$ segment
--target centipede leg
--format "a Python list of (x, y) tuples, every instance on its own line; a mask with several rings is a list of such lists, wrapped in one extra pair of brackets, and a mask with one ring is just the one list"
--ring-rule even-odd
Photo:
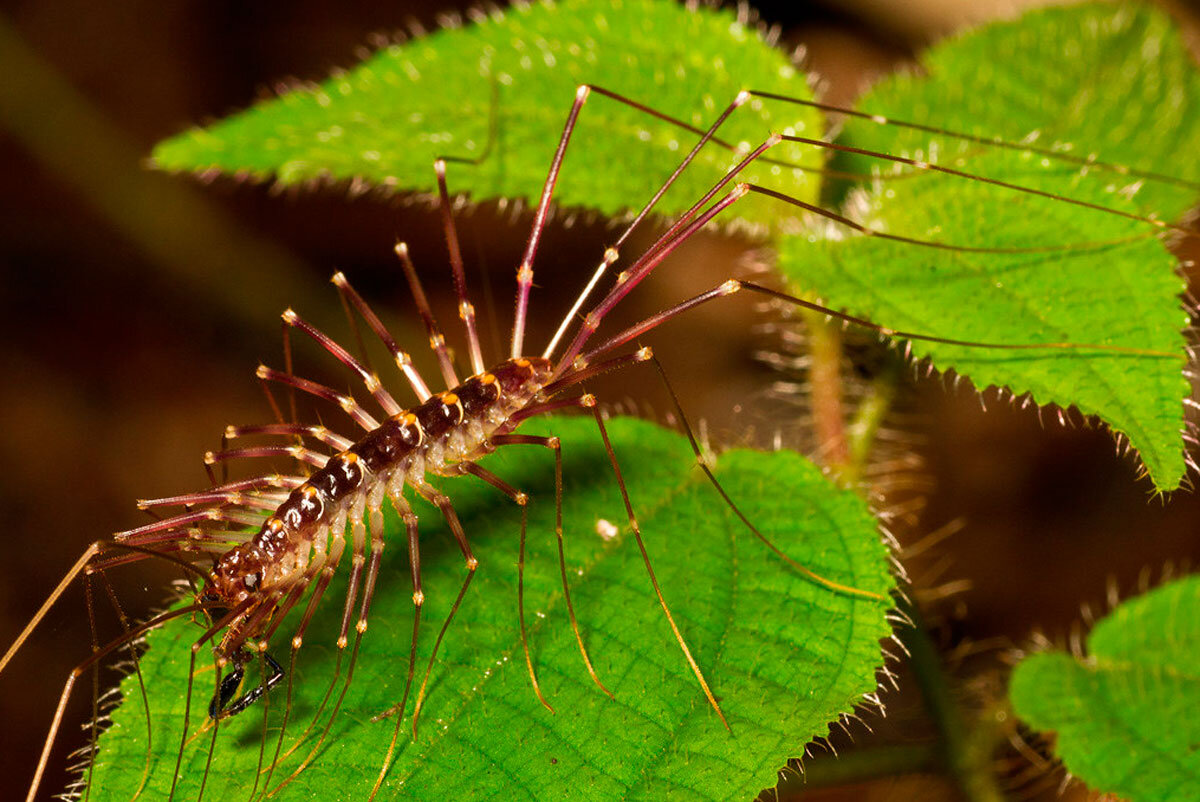
[(638, 524), (615, 452), (612, 447), (599, 407), (592, 407), (592, 413), (598, 427), (618, 485), (627, 514), (628, 520), (641, 554), (647, 573), (665, 616), (686, 659), (710, 704), (727, 730), (731, 728), (697, 662), (693, 656), (676, 623), (663, 594), (655, 574)]
[(432, 308), (425, 293), (419, 277), (411, 260), (406, 242), (398, 242), (394, 249), (399, 259), (419, 313), (425, 325), (429, 338), (430, 345), (437, 357), (440, 370), (447, 387), (457, 386), (459, 382), (448, 353), (444, 338), (433, 315)]
[(678, 397), (657, 357), (651, 358), (671, 398), (698, 465), (726, 504), (746, 528), (772, 552), (794, 569), (809, 579), (830, 590), (875, 601), (882, 601), (886, 598), (879, 594), (838, 583), (816, 573), (788, 555), (753, 525), (732, 499), (711, 470), (688, 421)]
[[(144, 709), (147, 737), (146, 758), (141, 779), (131, 802), (135, 801), (140, 797), (148, 782), (152, 763), (152, 720), (146, 687), (136, 646), (131, 646), (130, 653)], [(110, 602), (119, 618), (123, 632), (127, 635), (131, 629), (129, 619), (122, 607), (110, 581), (103, 570), (86, 572), (89, 577), (93, 574), (98, 574)], [(89, 793), (91, 784), (90, 780), (91, 764), (89, 764)], [(93, 757), (96, 749), (93, 745)]]
[[(615, 698), (613, 694), (599, 678), (585, 645), (575, 612), (566, 571), (564, 530), (562, 513), (563, 483), (561, 443), (557, 437), (542, 437), (527, 435), (496, 435), (491, 441), (496, 445), (528, 444), (544, 446), (553, 450), (555, 459), (555, 512), (556, 518), (555, 531), (557, 540), (560, 574), (570, 623), (587, 671), (597, 686), (610, 698)], [(590, 408), (595, 406), (595, 398), (588, 393), (575, 399), (567, 399), (571, 403), (559, 402), (565, 405)], [(526, 643), (525, 647), (527, 661), (529, 660), (528, 647)], [(524, 637), (524, 623), (522, 618), (522, 633)], [(529, 408), (536, 412), (538, 407)]]
[(475, 310), (467, 295), (465, 274), (460, 245), (446, 182), (446, 160), (438, 158), (434, 165), (438, 183), (439, 199), (448, 251), (458, 303), (460, 317), (466, 329), (469, 351), (473, 372), (479, 375), (486, 370), (476, 329)]
[(333, 530), (328, 556), (321, 563), (316, 573), (317, 584), (291, 642), (290, 647), (287, 689), (285, 697), (285, 710), (272, 760), (263, 784), (269, 788), (271, 778), (278, 764), (292, 754), (307, 738), (319, 719), (340, 674), (342, 653), (339, 649), (335, 668), (334, 677), (330, 684), (314, 718), (306, 730), (284, 754), (280, 753), (290, 718), (294, 686), (295, 669), (298, 653), (303, 643), (305, 633), (319, 603), (335, 574), (345, 547), (345, 540), (341, 530)]
[(471, 550), (461, 523), (448, 497), (429, 484), (423, 483), (414, 487), (418, 494), (439, 508), (463, 554), (467, 570), (467, 574), (448, 615), (439, 631), (422, 680), (415, 705), (412, 726), (414, 739), (417, 736), (417, 726), (426, 690), (438, 650), (446, 632), (459, 608), (478, 567), (478, 562)]
[[(375, 506), (369, 511), (371, 526), (371, 553), (365, 586), (345, 681), (318, 740), (300, 765), (271, 793), (275, 793), (302, 773), (316, 756), (332, 728), (353, 679), (362, 638), (367, 628), (367, 619), (383, 548), (383, 519), (381, 510)], [(347, 593), (347, 603), (344, 613), (342, 631), (338, 641), (339, 650), (344, 649), (354, 600), (357, 595), (357, 586), (367, 562), (366, 549), (366, 524), (358, 514), (352, 522), (353, 541), (351, 586), (355, 586)]]
[[(518, 556), (518, 615), (523, 651), (531, 683), (536, 695), (543, 706), (551, 713), (556, 712), (542, 692), (529, 647), (524, 604), (524, 582), (527, 527), (527, 515), (528, 495), (510, 485), (499, 477), (474, 463), (467, 462), (461, 464), (461, 470), (465, 473), (474, 475), (503, 492), (521, 508), (521, 517)], [(522, 442), (536, 443), (559, 451), (557, 438), (541, 438), (528, 435)]]
[(414, 612), (413, 630), (410, 648), (410, 655), (404, 692), (400, 703), (374, 719), (378, 720), (396, 714), (396, 720), (387, 752), (369, 799), (373, 800), (380, 789), (393, 759), (408, 700), (414, 679), (420, 620), (424, 599), (420, 571), (420, 563), (418, 521), (410, 506), (400, 493), (394, 493), (391, 497), (406, 526), (409, 557), (412, 577)]
[(343, 273), (339, 272), (334, 274), (331, 281), (338, 289), (343, 301), (353, 305), (390, 352), (396, 364), (408, 380), (420, 402), (425, 401), (432, 396), (426, 383), (414, 366), (410, 355), (399, 347), (394, 338), (369, 306), (351, 286)]

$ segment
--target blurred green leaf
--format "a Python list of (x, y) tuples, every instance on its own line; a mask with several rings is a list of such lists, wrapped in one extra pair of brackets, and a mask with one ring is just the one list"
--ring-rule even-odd
[[(742, 527), (695, 466), (686, 439), (648, 423), (623, 418), (609, 422), (614, 442), (664, 595), (733, 727), (728, 733), (703, 698), (654, 597), (593, 420), (555, 417), (529, 429), (556, 433), (563, 440), (568, 574), (581, 627), (599, 675), (617, 696), (611, 701), (589, 679), (567, 621), (554, 542), (553, 459), (543, 448), (504, 448), (483, 463), (531, 496), (525, 596), (532, 654), (554, 715), (542, 708), (531, 688), (520, 644), (516, 603), (517, 507), (494, 490), (471, 478), (445, 483), (482, 565), (439, 654), (416, 742), (401, 731), (401, 750), (388, 775), (384, 798), (440, 798), (747, 799), (776, 782), (776, 771), (875, 688), (887, 605), (830, 592), (791, 570)], [(794, 454), (733, 451), (720, 455), (715, 471), (750, 518), (787, 553), (827, 577), (885, 596), (894, 585), (876, 523), (857, 494), (837, 489), (811, 464)], [(274, 799), (364, 799), (375, 780), (393, 730), (392, 721), (369, 720), (401, 699), (407, 668), (413, 608), (402, 528), (390, 520), (385, 563), (352, 685), (325, 746), (310, 767)], [(202, 631), (184, 620), (151, 634), (142, 664), (154, 720), (152, 774), (143, 798), (166, 798), (179, 744), (187, 690), (188, 646)], [(146, 749), (144, 715), (136, 680), (128, 676), (122, 686), (125, 699), (101, 738), (92, 799), (129, 799), (140, 782)], [(422, 570), (426, 594), (419, 667), (463, 579), (462, 559), (435, 509), (421, 506)], [(333, 586), (299, 655), (288, 744), (302, 733), (331, 681), (342, 591)], [(222, 724), (205, 798), (244, 799), (253, 785), (263, 720), (261, 704)], [(195, 799), (208, 754), (207, 733), (186, 747), (177, 799)], [(191, 731), (200, 725), (212, 694), (214, 674), (200, 669), (192, 695)], [(272, 692), (266, 758), (269, 764), (287, 691)], [(608, 542), (596, 532), (602, 518), (620, 527), (621, 535)], [(272, 777), (277, 784), (316, 740), (312, 739)], [(285, 623), (274, 647), (283, 662), (292, 627)]]
[(1057, 732), (1056, 751), (1071, 772), (1091, 788), (1135, 802), (1189, 802), (1200, 798), (1200, 722), (1195, 709), (1200, 692), (1200, 576), (1190, 576), (1126, 602), (1096, 625), (1088, 639), (1086, 658), (1055, 652), (1032, 655), (1017, 666), (1009, 691), (1016, 711), (1032, 728)]

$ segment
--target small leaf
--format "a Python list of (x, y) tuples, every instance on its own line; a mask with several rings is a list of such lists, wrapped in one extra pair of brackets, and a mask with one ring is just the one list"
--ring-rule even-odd
[(1056, 750), (1070, 771), (1092, 788), (1136, 802), (1189, 802), (1200, 798), (1200, 720), (1195, 709), (1200, 690), (1200, 576), (1191, 576), (1124, 603), (1096, 626), (1088, 639), (1086, 659), (1059, 653), (1034, 654), (1017, 666), (1009, 689), (1016, 712), (1032, 727), (1058, 733)]
[[(1188, 318), (1179, 305), (1184, 284), (1153, 226), (1057, 201), (958, 178), (855, 158), (838, 165), (845, 170), (883, 173), (880, 181), (852, 196), (849, 214), (872, 228), (892, 234), (978, 248), (1053, 248), (1043, 253), (1004, 254), (954, 252), (851, 235), (841, 228), (820, 245), (809, 241), (813, 234), (784, 238), (779, 261), (793, 281), (837, 307), (895, 329), (986, 343), (1066, 343), (1146, 349), (1178, 356), (1140, 356), (1095, 350), (1008, 351), (913, 342), (914, 353), (966, 376), (979, 388), (997, 386), (1031, 396), (1039, 405), (1056, 404), (1099, 416), (1135, 446), (1157, 488), (1174, 489), (1184, 473), (1182, 403), (1191, 389), (1182, 374)], [(904, 74), (884, 81), (859, 102), (864, 111), (1012, 141), (1023, 141), (1172, 176), (1200, 177), (1189, 154), (1200, 153), (1200, 80), (1167, 16), (1145, 7), (1102, 5), (1041, 10), (940, 43), (922, 58), (927, 75)], [(844, 137), (854, 145), (923, 160), (1136, 214), (1175, 220), (1195, 202), (1197, 189), (1148, 180), (931, 134), (852, 121)]]
[[(728, 733), (706, 702), (656, 602), (593, 421), (586, 418), (554, 418), (535, 426), (563, 438), (568, 576), (581, 628), (599, 675), (617, 697), (611, 701), (593, 684), (584, 667), (565, 613), (555, 546), (552, 457), (544, 449), (510, 447), (483, 463), (531, 496), (526, 581), (526, 606), (533, 660), (555, 715), (543, 709), (533, 694), (522, 654), (516, 606), (517, 507), (494, 490), (469, 477), (445, 483), (481, 565), (437, 658), (419, 738), (412, 742), (405, 724), (383, 798), (472, 798), (678, 799), (747, 800), (776, 781), (776, 770), (876, 686), (887, 604), (830, 592), (789, 569), (741, 526), (695, 467), (686, 439), (633, 418), (612, 420), (609, 425), (659, 582), (733, 729)], [(795, 454), (731, 451), (720, 456), (715, 470), (749, 517), (788, 554), (830, 578), (885, 596), (894, 585), (876, 523), (857, 494), (836, 489), (816, 468)], [(352, 686), (325, 746), (309, 768), (274, 799), (365, 799), (384, 759), (394, 722), (369, 719), (399, 701), (406, 677), (413, 609), (402, 527), (391, 521), (379, 585)], [(152, 775), (143, 798), (166, 798), (181, 734), (189, 647), (202, 630), (181, 620), (152, 634), (142, 664), (154, 719)], [(125, 698), (102, 737), (92, 784), (104, 799), (129, 799), (140, 781), (145, 752), (145, 727), (137, 682), (130, 676), (121, 685)], [(425, 603), (418, 666), (423, 669), (432, 641), (465, 575), (462, 559), (435, 509), (419, 508)], [(326, 596), (300, 655), (286, 745), (301, 735), (329, 685), (344, 590), (335, 585)], [(261, 704), (222, 724), (205, 794), (212, 799), (245, 798), (254, 784), (263, 719)], [(207, 733), (187, 746), (177, 798), (195, 799), (209, 749)], [(214, 688), (212, 668), (198, 670), (192, 697), (192, 732), (199, 726)], [(271, 692), (266, 762), (271, 760), (286, 692)], [(316, 740), (312, 738), (274, 773), (273, 784), (286, 777)], [(284, 623), (273, 647), (284, 665), (293, 623)], [(610, 542), (597, 534), (601, 519), (619, 526), (621, 534)]]
[[(603, 3), (571, 0), (515, 6), (460, 29), (449, 29), (380, 51), (362, 64), (315, 87), (299, 88), (203, 129), (193, 129), (158, 145), (151, 160), (159, 169), (233, 173), (289, 185), (316, 179), (355, 179), (400, 190), (435, 191), (433, 161), (440, 156), (485, 157), (479, 165), (451, 164), (450, 189), (470, 192), (476, 200), (501, 197), (537, 201), (578, 84), (590, 83), (618, 93), (705, 130), (742, 89), (752, 86), (809, 98), (806, 80), (754, 25), (739, 23), (733, 10), (687, 9), (672, 0), (619, 0)], [(558, 203), (612, 214), (641, 207), (699, 138), (600, 95), (592, 95), (580, 116), (556, 193)], [(819, 114), (796, 107), (768, 107), (755, 100), (732, 117), (720, 130), (725, 141), (757, 146), (774, 130), (820, 135)], [(683, 211), (699, 198), (738, 159), (728, 150), (709, 146), (658, 207), (662, 213)], [(786, 172), (795, 193), (811, 198), (816, 192), (816, 175), (792, 168), (772, 168), (764, 164), (752, 171), (760, 177)], [(799, 149), (779, 147), (775, 155), (790, 162), (801, 161)], [(489, 153), (490, 119), (495, 110), (498, 122)], [(756, 218), (749, 205), (738, 213)]]

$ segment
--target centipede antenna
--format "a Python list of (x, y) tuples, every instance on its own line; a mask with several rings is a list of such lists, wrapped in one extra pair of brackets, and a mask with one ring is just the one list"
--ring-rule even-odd
[(434, 164), (439, 194), (439, 200), (450, 263), (458, 302), (458, 313), (465, 326), (473, 373), (480, 374), (486, 370), (476, 329), (475, 309), (467, 294), (465, 273), (458, 235), (446, 181), (446, 164), (444, 159), (437, 159)]
[(1150, 180), (1191, 189), (1200, 189), (1200, 183), (1161, 173), (1143, 170), (1116, 163), (1102, 161), (1093, 154), (1081, 157), (1054, 148), (1037, 146), (1025, 141), (1014, 142), (997, 137), (980, 136), (924, 124), (901, 120), (851, 108), (757, 90), (749, 90), (749, 94), (764, 99), (784, 102), (861, 119), (882, 126), (895, 126), (988, 146), (1035, 154), (1066, 163), (1109, 171), (1125, 176)]
[[(42, 778), (49, 760), (50, 753), (62, 722), (71, 693), (79, 676), (112, 652), (167, 621), (202, 609), (204, 605), (194, 604), (158, 615), (132, 629), (128, 632), (106, 644), (74, 668), (70, 673), (65, 683), (42, 750), (26, 800), (28, 802), (34, 802)], [(6, 660), (0, 660), (0, 670), (11, 655), (6, 653)], [(27, 626), (26, 631), (21, 634), (25, 637), (32, 626)], [(36, 623), (36, 618), (31, 625)]]
[(400, 348), (390, 333), (370, 307), (351, 286), (343, 273), (339, 272), (334, 274), (331, 280), (338, 290), (343, 299), (353, 305), (391, 354), (397, 366), (402, 372), (412, 387), (419, 401), (423, 402), (431, 396), (429, 389), (412, 362), (411, 356)]
[(591, 411), (598, 427), (625, 506), (629, 523), (640, 551), (647, 574), (668, 623), (692, 671), (700, 685), (710, 705), (717, 714), (726, 730), (732, 730), (697, 662), (676, 623), (659, 585), (648, 554), (631, 502), (615, 452), (612, 447), (599, 407), (592, 407)]
[[(604, 258), (570, 308), (541, 356), (549, 359), (580, 309), (606, 271), (619, 257), (620, 248), (678, 178), (691, 163), (706, 143), (714, 140), (715, 133), (734, 111), (748, 100), (750, 96), (742, 91), (726, 108), (705, 132), (686, 125), (683, 126), (702, 136), (666, 180), (626, 227), (615, 243), (605, 250)], [(647, 107), (617, 93), (593, 86), (593, 91), (656, 117), (660, 115)], [(660, 116), (677, 123), (665, 114)]]
[(428, 334), (431, 349), (435, 352), (444, 381), (448, 388), (457, 386), (459, 382), (447, 349), (444, 336), (441, 332), (434, 317), (431, 306), (425, 293), (419, 277), (411, 260), (406, 242), (398, 242), (394, 249), (400, 261), (412, 295)]
[(522, 356), (529, 295), (533, 280), (533, 262), (546, 221), (554, 189), (570, 138), (576, 125), (580, 112), (590, 93), (590, 88), (584, 84), (578, 88), (549, 170), (539, 202), (525, 252), (517, 272), (518, 287), (510, 354), (513, 359)]

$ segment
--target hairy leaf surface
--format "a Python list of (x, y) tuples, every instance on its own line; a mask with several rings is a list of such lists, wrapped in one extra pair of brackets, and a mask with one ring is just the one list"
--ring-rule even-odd
[[(160, 169), (231, 173), (292, 184), (318, 179), (356, 179), (372, 185), (408, 190), (435, 191), (433, 163), (438, 156), (484, 159), (477, 165), (451, 164), (449, 181), (452, 191), (469, 192), (477, 201), (501, 196), (536, 202), (578, 86), (587, 82), (618, 93), (705, 130), (742, 89), (753, 86), (808, 97), (807, 81), (782, 52), (769, 46), (756, 26), (739, 22), (732, 10), (689, 10), (670, 0), (569, 1), (518, 5), (458, 29), (447, 29), (383, 50), (350, 71), (313, 86), (301, 87), (202, 129), (196, 128), (158, 145), (152, 161)], [(697, 135), (595, 94), (580, 115), (555, 197), (560, 204), (614, 214), (642, 205), (696, 142)], [(759, 145), (774, 129), (818, 137), (821, 127), (817, 113), (795, 107), (770, 107), (756, 102), (730, 119), (720, 134), (729, 144)], [(712, 146), (661, 203), (665, 214), (689, 208), (737, 159), (730, 150)], [(807, 197), (815, 194), (817, 176), (797, 169), (761, 165), (751, 175), (786, 174), (793, 191)], [(800, 160), (799, 149), (779, 148), (781, 159)]]
[[(744, 529), (695, 467), (686, 439), (632, 418), (612, 421), (611, 432), (658, 577), (679, 624), (733, 727), (727, 733), (701, 693), (660, 611), (634, 541), (594, 421), (556, 418), (537, 426), (562, 437), (565, 458), (567, 563), (575, 607), (598, 674), (617, 697), (612, 701), (591, 683), (564, 612), (554, 533), (553, 462), (545, 448), (508, 447), (484, 461), (493, 471), (531, 494), (525, 599), (533, 660), (555, 715), (541, 707), (530, 686), (517, 625), (516, 584), (519, 508), (472, 477), (446, 484), (482, 565), (438, 655), (417, 741), (409, 739), (407, 719), (385, 789), (411, 798), (634, 799), (748, 799), (775, 782), (776, 770), (875, 687), (887, 605), (831, 592), (796, 574)], [(893, 583), (875, 521), (856, 494), (837, 490), (815, 467), (794, 454), (733, 451), (719, 457), (716, 472), (750, 518), (787, 553), (829, 578), (886, 596)], [(326, 744), (311, 765), (276, 799), (364, 799), (382, 764), (394, 725), (369, 719), (400, 700), (407, 669), (413, 605), (402, 528), (390, 521), (383, 573), (352, 685)], [(182, 620), (153, 634), (143, 663), (154, 719), (153, 770), (146, 798), (166, 798), (179, 744), (187, 689), (188, 647), (202, 630)], [(139, 783), (145, 750), (144, 713), (133, 677), (123, 683), (125, 699), (101, 741), (93, 784), (103, 799), (128, 799)], [(421, 506), (422, 571), (427, 599), (418, 665), (423, 665), (464, 574), (462, 559), (435, 509)], [(331, 681), (343, 592), (334, 585), (299, 655), (288, 745), (303, 732)], [(243, 798), (254, 784), (264, 709), (258, 706), (222, 724), (205, 794), (212, 799)], [(195, 798), (208, 754), (206, 733), (186, 748), (177, 798)], [(197, 671), (191, 717), (193, 734), (204, 717), (215, 679), (210, 668)], [(273, 751), (286, 690), (270, 693), (267, 763)], [(310, 741), (274, 773), (273, 784), (287, 776), (315, 740)], [(272, 649), (285, 664), (291, 626), (285, 623)], [(596, 532), (601, 519), (619, 526), (620, 535), (607, 541)]]
[[(1033, 250), (1022, 253), (961, 252), (887, 241), (828, 227), (820, 242), (808, 231), (781, 241), (781, 265), (794, 282), (836, 306), (896, 329), (984, 343), (1064, 343), (1150, 350), (1164, 355), (1135, 355), (1082, 347), (1025, 352), (913, 342), (913, 349), (939, 369), (966, 375), (978, 387), (1000, 386), (1044, 405), (1075, 406), (1127, 436), (1159, 489), (1175, 488), (1184, 474), (1182, 400), (1191, 391), (1182, 373), (1188, 317), (1179, 304), (1184, 285), (1160, 229), (1146, 223), (980, 182), (857, 157), (840, 160), (839, 168), (879, 177), (851, 195), (848, 214), (880, 232), (972, 248)], [(1041, 10), (946, 41), (924, 54), (922, 74), (903, 74), (884, 81), (859, 102), (863, 111), (1098, 159), (1179, 178), (1200, 178), (1190, 154), (1200, 153), (1200, 79), (1167, 16), (1147, 8), (1106, 4)], [(854, 120), (842, 139), (855, 146), (926, 161), (1132, 214), (1175, 221), (1197, 201), (1197, 184), (1182, 186), (953, 138)]]
[(1090, 787), (1135, 802), (1183, 802), (1200, 798), (1200, 721), (1194, 711), (1200, 691), (1200, 577), (1194, 576), (1168, 584), (1122, 604), (1097, 625), (1088, 638), (1086, 659), (1056, 652), (1036, 654), (1021, 662), (1013, 675), (1010, 694), (1018, 714), (1032, 727), (1057, 733), (1056, 750), (1070, 771)]

